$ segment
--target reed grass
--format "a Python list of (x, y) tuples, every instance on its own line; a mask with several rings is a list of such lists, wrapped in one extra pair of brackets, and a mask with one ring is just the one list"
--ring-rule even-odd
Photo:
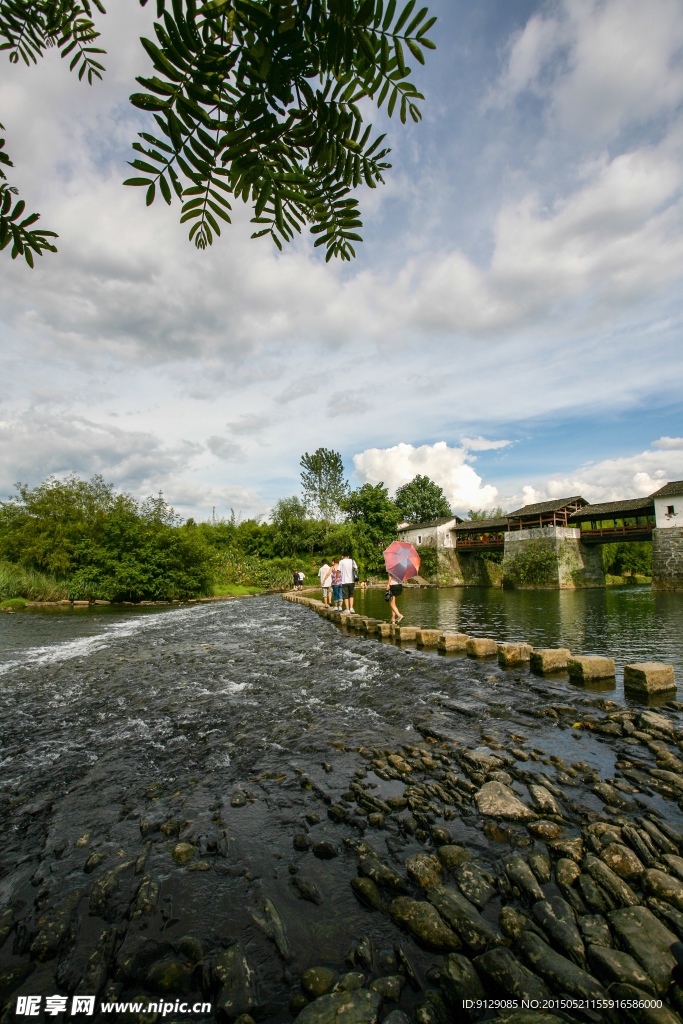
[(54, 577), (16, 564), (0, 561), (0, 601), (16, 598), (25, 598), (29, 600), (37, 600), (52, 601), (64, 599), (71, 597), (67, 584), (59, 581)]

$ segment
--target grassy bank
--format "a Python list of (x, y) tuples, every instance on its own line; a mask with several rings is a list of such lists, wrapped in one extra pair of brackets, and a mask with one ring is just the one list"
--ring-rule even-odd
[(31, 568), (26, 568), (20, 565), (2, 561), (0, 565), (0, 602), (4, 604), (10, 600), (17, 599), (55, 601), (65, 599), (70, 597), (68, 584), (59, 581), (52, 575), (43, 573)]

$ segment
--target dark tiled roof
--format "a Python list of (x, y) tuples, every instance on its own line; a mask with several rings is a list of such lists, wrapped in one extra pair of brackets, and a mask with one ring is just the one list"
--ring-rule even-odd
[(453, 515), (438, 518), (430, 521), (416, 523), (410, 523), (406, 526), (400, 528), (401, 531), (409, 529), (412, 530), (422, 528), (428, 528), (440, 526), (455, 519), (456, 522), (461, 522), (460, 517)]
[(649, 496), (641, 498), (630, 499), (586, 506), (579, 511), (569, 516), (569, 520), (580, 520), (596, 518), (603, 516), (610, 517), (619, 512), (630, 513), (641, 511), (646, 514), (654, 512), (654, 502)]
[(472, 532), (496, 532), (507, 528), (509, 520), (506, 516), (501, 518), (469, 521), (459, 523), (455, 528), (457, 533), (465, 531)]
[(537, 515), (548, 512), (558, 511), (568, 505), (577, 503), (584, 504), (589, 504), (580, 496), (573, 496), (565, 498), (528, 505), (509, 513), (509, 518), (518, 518)]
[(674, 482), (669, 482), (661, 488), (653, 493), (650, 497), (655, 498), (653, 497), (660, 496), (658, 497), (681, 495), (683, 494), (683, 481), (672, 481)]

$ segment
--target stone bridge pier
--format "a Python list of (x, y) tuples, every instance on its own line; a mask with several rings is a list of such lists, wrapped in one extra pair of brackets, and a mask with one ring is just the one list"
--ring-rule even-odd
[(654, 528), (652, 538), (652, 590), (683, 591), (683, 526), (677, 527), (670, 527), (663, 528)]
[(512, 531), (505, 534), (504, 547), (503, 572), (506, 582), (515, 587), (522, 588), (577, 589), (606, 587), (600, 547), (581, 543), (581, 529), (554, 525), (537, 528)]

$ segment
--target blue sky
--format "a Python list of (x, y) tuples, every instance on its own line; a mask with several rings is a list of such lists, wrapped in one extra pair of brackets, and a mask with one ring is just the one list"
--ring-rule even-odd
[(682, 317), (683, 313), (683, 9), (677, 0), (558, 0), (550, 3), (441, 0), (428, 6), (440, 17), (432, 33), (439, 47), (412, 76), (425, 96), (423, 122), (404, 126), (375, 111), (370, 117), (394, 148), (385, 188), (358, 190), (366, 239), (352, 265), (326, 264), (306, 237), (279, 255), (267, 240), (251, 241), (247, 209), (237, 208), (234, 224), (207, 253), (196, 252), (168, 207), (145, 210), (142, 192), (122, 187), (132, 142), (146, 119), (126, 102), (135, 75), (147, 70), (138, 36), (149, 31), (151, 11), (121, 0), (102, 22), (108, 76), (89, 90), (52, 53), (35, 69), (2, 66), (0, 105), (21, 194), (60, 235), (58, 255), (44, 257), (34, 272), (5, 258), (0, 286), (0, 495), (18, 480), (36, 483), (51, 473), (101, 474), (141, 496), (159, 489), (185, 514), (266, 514), (276, 499), (298, 491), (299, 456), (322, 445), (341, 451), (352, 483), (383, 480), (393, 489), (419, 471), (439, 480), (457, 511), (579, 492), (594, 501), (649, 493), (668, 479), (683, 479)]

